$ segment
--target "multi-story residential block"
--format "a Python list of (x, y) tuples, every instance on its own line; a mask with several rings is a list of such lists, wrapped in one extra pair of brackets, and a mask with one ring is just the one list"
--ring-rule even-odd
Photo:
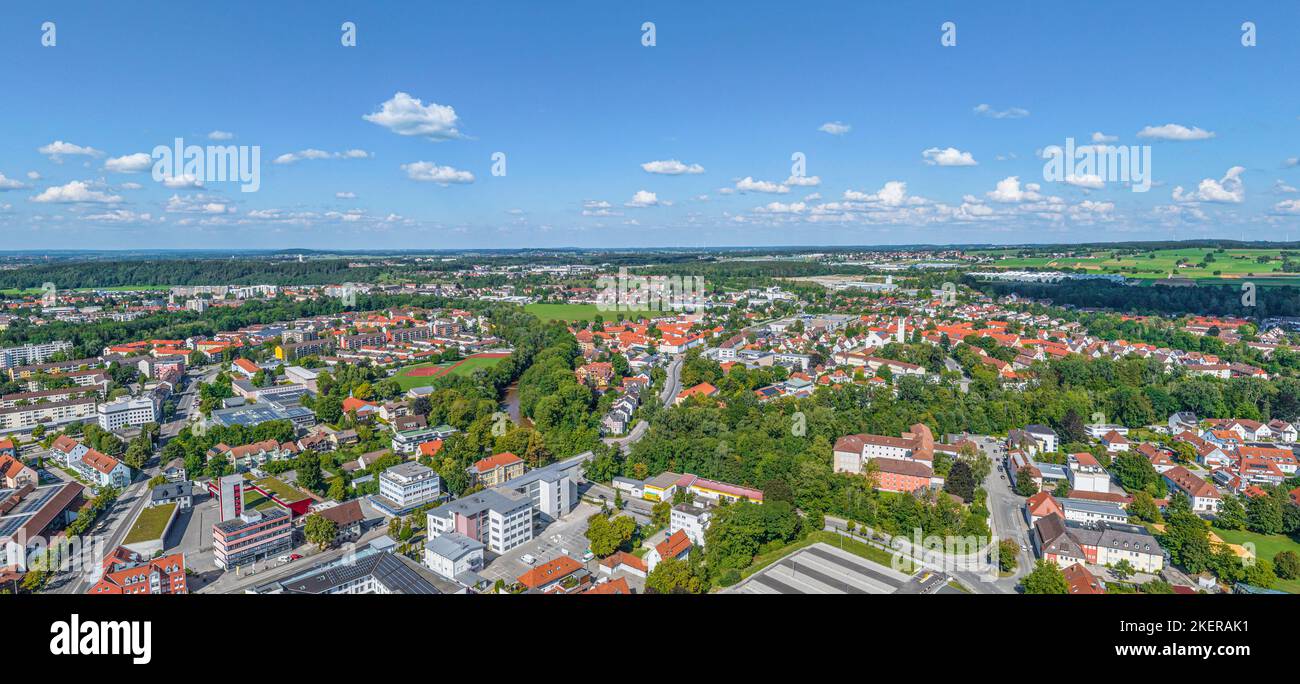
[(390, 515), (402, 515), (421, 506), (437, 501), (442, 496), (440, 476), (433, 469), (415, 462), (408, 462), (393, 466), (379, 474), (379, 495), (371, 498), (372, 503)]
[(66, 341), (55, 341), (41, 344), (30, 344), (0, 349), (0, 370), (6, 370), (21, 366), (43, 363), (58, 353), (71, 351), (73, 345)]
[(848, 435), (837, 440), (833, 450), (835, 472), (862, 473), (866, 463), (874, 459), (881, 458), (921, 462), (927, 465), (932, 464), (935, 445), (933, 435), (928, 426), (919, 423), (914, 425), (900, 437), (865, 434)]
[(1063, 568), (1075, 563), (1098, 565), (1113, 565), (1127, 559), (1136, 571), (1155, 574), (1163, 567), (1164, 553), (1157, 540), (1142, 526), (1106, 522), (1086, 523), (1066, 520), (1057, 515), (1050, 515), (1036, 522), (1031, 538), (1039, 556)]
[(693, 544), (702, 547), (704, 543), (704, 535), (711, 517), (711, 512), (706, 508), (684, 503), (673, 507), (670, 512), (669, 534), (682, 531)]
[(69, 464), (76, 473), (84, 479), (91, 482), (96, 488), (111, 487), (123, 490), (131, 481), (131, 469), (123, 463), (114, 458), (90, 448), (83, 453), (79, 459), (75, 460)]
[(488, 489), (450, 502), (429, 511), (427, 528), (431, 538), (453, 532), (485, 544), (490, 552), (501, 554), (533, 539), (533, 504), (527, 496), (510, 490)]
[(120, 545), (104, 560), (100, 578), (86, 593), (91, 594), (188, 594), (184, 554), (180, 553), (148, 559)]
[(32, 428), (39, 424), (49, 427), (53, 427), (75, 422), (83, 422), (95, 418), (96, 399), (92, 397), (68, 400), (69, 401), (37, 404), (0, 409), (0, 431), (11, 431)]
[(153, 398), (125, 398), (117, 401), (98, 405), (97, 410), (98, 423), (102, 429), (113, 431), (130, 426), (138, 426), (158, 422), (159, 416), (159, 405)]
[(1210, 513), (1217, 512), (1222, 502), (1222, 497), (1214, 486), (1192, 473), (1182, 466), (1177, 466), (1164, 472), (1163, 477), (1168, 484), (1180, 491), (1184, 492), (1190, 499), (1193, 511)]

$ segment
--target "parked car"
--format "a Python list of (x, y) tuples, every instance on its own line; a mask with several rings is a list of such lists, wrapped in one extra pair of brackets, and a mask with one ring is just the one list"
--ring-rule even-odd
[(300, 559), (304, 557), (300, 554), (296, 553), (289, 555), (289, 560), (291, 561), (295, 561)]
[(520, 558), (525, 564), (531, 565), (535, 563), (537, 559), (533, 555), (529, 554), (523, 554)]

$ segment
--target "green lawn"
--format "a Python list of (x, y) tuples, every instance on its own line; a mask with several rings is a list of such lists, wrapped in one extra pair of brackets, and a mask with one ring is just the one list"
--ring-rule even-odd
[[(1208, 248), (1157, 249), (1141, 254), (1121, 254), (1118, 259), (1112, 258), (1111, 250), (1098, 250), (1087, 255), (1057, 259), (1049, 256), (1012, 257), (995, 261), (992, 265), (999, 269), (1038, 268), (1067, 268), (1124, 275), (1135, 278), (1152, 279), (1163, 278), (1170, 274), (1200, 280), (1214, 280), (1231, 283), (1250, 277), (1294, 279), (1297, 275), (1281, 273), (1280, 249), (1227, 249), (1222, 254)], [(994, 256), (1015, 253), (1009, 251), (985, 250), (980, 253)], [(1195, 267), (1212, 252), (1214, 260), (1202, 268)], [(1183, 268), (1177, 268), (1177, 261), (1187, 259), (1189, 264)], [(1257, 257), (1269, 257), (1273, 259), (1265, 263), (1256, 262)]]
[[(1290, 550), (1300, 554), (1300, 542), (1286, 535), (1263, 535), (1248, 531), (1222, 530), (1214, 527), (1213, 532), (1225, 541), (1231, 544), (1240, 544), (1254, 543), (1256, 556), (1271, 561), (1278, 552), (1285, 550)], [(1279, 580), (1273, 588), (1292, 593), (1300, 594), (1300, 580)]]
[(666, 315), (663, 311), (600, 311), (596, 304), (552, 304), (534, 303), (525, 306), (525, 311), (536, 316), (544, 322), (557, 320), (566, 322), (585, 321), (594, 321), (596, 316), (600, 315), (605, 322), (616, 322), (620, 320), (634, 321), (640, 318), (647, 318)]
[(170, 518), (178, 504), (170, 503), (152, 507), (148, 507), (142, 510), (139, 516), (124, 540), (123, 544), (130, 544), (160, 539)]

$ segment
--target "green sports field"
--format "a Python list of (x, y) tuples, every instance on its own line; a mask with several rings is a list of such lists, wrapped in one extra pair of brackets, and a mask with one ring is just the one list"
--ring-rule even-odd
[[(437, 364), (431, 363), (416, 364), (400, 369), (394, 378), (403, 391), (416, 387), (432, 385), (436, 379), (448, 374), (459, 376), (468, 376), (480, 368), (490, 368), (501, 362), (507, 355), (473, 355), (458, 362)], [(431, 371), (427, 370), (419, 371), (432, 368), (437, 370)]]

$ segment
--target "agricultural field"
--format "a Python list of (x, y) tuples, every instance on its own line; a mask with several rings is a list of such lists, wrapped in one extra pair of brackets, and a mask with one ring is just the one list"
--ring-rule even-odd
[(616, 321), (621, 319), (634, 320), (665, 315), (660, 311), (600, 311), (596, 304), (554, 304), (534, 303), (525, 306), (525, 311), (536, 316), (544, 322), (557, 321), (570, 322), (581, 321), (594, 321), (596, 316), (600, 315), (605, 322)]
[(417, 364), (400, 369), (394, 378), (403, 391), (416, 387), (432, 385), (437, 378), (449, 374), (460, 376), (469, 376), (476, 370), (490, 368), (494, 366), (509, 354), (476, 354), (456, 362), (439, 364), (431, 363)]
[[(1118, 274), (1135, 278), (1157, 279), (1170, 276), (1231, 282), (1244, 278), (1282, 278), (1300, 283), (1300, 273), (1290, 273), (1282, 271), (1286, 250), (1268, 249), (1239, 249), (1183, 248), (1157, 250), (1136, 254), (1104, 250), (1081, 256), (1059, 258), (1051, 256), (1011, 257), (995, 261), (990, 265), (999, 269), (1080, 269), (1105, 274)], [(1015, 253), (1008, 250), (985, 250), (977, 253), (992, 256)]]

